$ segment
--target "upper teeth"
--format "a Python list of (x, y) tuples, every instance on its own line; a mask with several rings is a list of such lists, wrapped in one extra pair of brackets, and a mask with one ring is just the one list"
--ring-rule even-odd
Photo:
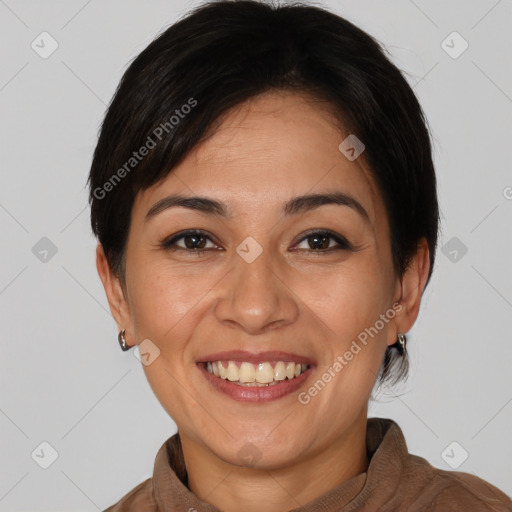
[(263, 362), (255, 365), (248, 362), (241, 362), (239, 366), (233, 361), (227, 361), (227, 368), (224, 366), (222, 361), (217, 361), (213, 362), (207, 362), (206, 367), (207, 371), (221, 378), (232, 382), (268, 384), (274, 382), (281, 381), (286, 378), (290, 379), (297, 377), (307, 369), (309, 365), (290, 362), (277, 361), (274, 366), (269, 362)]

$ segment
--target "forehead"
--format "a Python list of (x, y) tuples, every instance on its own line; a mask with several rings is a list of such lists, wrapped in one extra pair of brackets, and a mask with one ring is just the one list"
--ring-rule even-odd
[(383, 205), (379, 194), (361, 157), (351, 162), (339, 151), (338, 146), (348, 134), (343, 132), (338, 121), (322, 103), (307, 96), (278, 91), (258, 96), (230, 111), (219, 120), (209, 133), (165, 179), (137, 196), (136, 207), (144, 215), (153, 203), (170, 194), (213, 196), (229, 204), (234, 212), (247, 212), (249, 208), (256, 212), (267, 210), (298, 195), (334, 190), (348, 193), (361, 203), (368, 213), (373, 224), (382, 217)]

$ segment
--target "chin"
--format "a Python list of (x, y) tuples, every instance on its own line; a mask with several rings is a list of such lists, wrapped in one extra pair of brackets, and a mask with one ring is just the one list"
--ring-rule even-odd
[(250, 440), (242, 441), (242, 437), (237, 437), (238, 443), (231, 443), (227, 446), (215, 447), (211, 447), (213, 452), (220, 458), (226, 462), (233, 465), (261, 470), (270, 470), (289, 465), (298, 456), (298, 450), (289, 444), (285, 445), (281, 442), (270, 442), (264, 439), (248, 441)]

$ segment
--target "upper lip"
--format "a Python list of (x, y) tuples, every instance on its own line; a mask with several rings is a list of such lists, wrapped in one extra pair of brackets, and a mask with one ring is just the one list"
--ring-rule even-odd
[(198, 363), (202, 363), (220, 361), (234, 361), (247, 362), (255, 364), (270, 361), (284, 361), (310, 365), (314, 364), (311, 358), (288, 352), (278, 351), (249, 352), (242, 350), (234, 350), (232, 351), (225, 351), (209, 354), (197, 360)]

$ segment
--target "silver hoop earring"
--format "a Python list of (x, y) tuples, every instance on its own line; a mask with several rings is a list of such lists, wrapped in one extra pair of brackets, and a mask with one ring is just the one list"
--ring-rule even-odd
[(402, 355), (407, 352), (406, 351), (406, 344), (407, 340), (405, 334), (403, 333), (398, 333), (398, 337), (397, 341), (396, 346), (401, 356)]
[(118, 333), (118, 341), (122, 350), (125, 351), (129, 350), (129, 349), (133, 347), (127, 345), (125, 337), (124, 338), (125, 333), (125, 329), (124, 329)]

